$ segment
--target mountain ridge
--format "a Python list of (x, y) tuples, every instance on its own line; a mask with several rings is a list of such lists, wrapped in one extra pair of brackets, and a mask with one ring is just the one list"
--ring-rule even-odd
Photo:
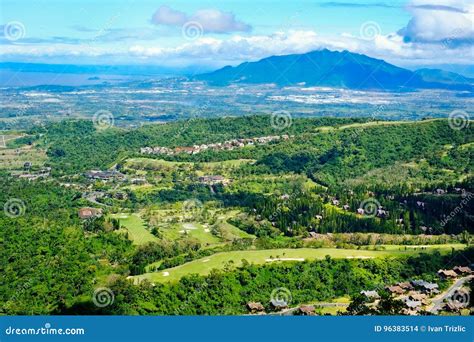
[[(263, 83), (274, 83), (280, 86), (303, 84), (307, 86), (326, 86), (356, 89), (380, 89), (384, 90), (405, 89), (430, 89), (435, 88), (455, 90), (466, 90), (473, 91), (473, 85), (466, 82), (454, 83), (451, 78), (449, 83), (442, 77), (436, 75), (447, 75), (443, 71), (429, 73), (429, 79), (424, 79), (428, 74), (419, 74), (415, 71), (396, 66), (385, 61), (345, 50), (341, 52), (323, 49), (301, 54), (296, 54), (267, 57), (255, 62), (245, 62), (235, 67), (227, 66), (210, 73), (206, 73), (196, 76), (195, 79), (208, 82), (213, 85), (222, 86), (238, 83), (256, 84)], [(468, 80), (460, 75), (461, 80)]]

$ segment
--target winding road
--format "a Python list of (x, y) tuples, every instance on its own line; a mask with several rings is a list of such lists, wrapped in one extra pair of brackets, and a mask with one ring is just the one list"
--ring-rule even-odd
[(444, 303), (444, 301), (452, 297), (455, 292), (463, 287), (465, 283), (469, 281), (470, 279), (474, 278), (474, 274), (469, 276), (465, 277), (459, 279), (444, 292), (433, 299), (431, 304), (427, 307), (427, 311), (431, 312), (432, 313), (436, 313), (441, 310), (442, 307)]

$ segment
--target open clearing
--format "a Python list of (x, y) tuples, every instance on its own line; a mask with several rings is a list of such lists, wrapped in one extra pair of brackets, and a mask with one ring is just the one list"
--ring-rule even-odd
[(158, 241), (158, 238), (149, 232), (146, 228), (144, 222), (141, 217), (137, 214), (113, 214), (109, 217), (121, 220), (120, 221), (120, 226), (125, 228), (128, 233), (128, 237), (134, 244), (139, 245), (145, 244), (149, 242)]
[[(250, 263), (259, 264), (264, 264), (277, 261), (271, 260), (281, 258), (288, 259), (309, 260), (322, 259), (328, 255), (334, 258), (370, 258), (391, 256), (410, 255), (429, 251), (438, 250), (442, 252), (450, 252), (452, 248), (459, 249), (465, 248), (465, 245), (459, 244), (451, 244), (447, 245), (415, 246), (402, 246), (398, 245), (384, 246), (387, 249), (378, 251), (368, 250), (325, 248), (314, 249), (310, 248), (288, 249), (254, 250), (224, 252), (215, 254), (207, 257), (195, 260), (179, 266), (151, 273), (130, 277), (136, 281), (140, 281), (146, 279), (152, 282), (175, 282), (185, 275), (196, 273), (202, 275), (208, 275), (212, 269), (223, 269), (226, 265), (241, 266), (243, 258)], [(168, 276), (164, 277), (162, 272), (167, 272)]]
[[(25, 162), (31, 162), (33, 167), (42, 167), (47, 158), (44, 151), (32, 146), (24, 146), (19, 148), (0, 148), (0, 169), (15, 170), (19, 170), (23, 168)], [(0, 144), (2, 144), (2, 140), (0, 140)]]

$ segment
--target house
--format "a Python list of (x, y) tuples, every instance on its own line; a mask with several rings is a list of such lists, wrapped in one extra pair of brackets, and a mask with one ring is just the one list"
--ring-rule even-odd
[(192, 147), (176, 147), (174, 150), (175, 153), (182, 153), (193, 154), (195, 151), (196, 150)]
[(357, 214), (362, 215), (364, 215), (365, 212), (363, 208), (358, 208), (357, 210)]
[(386, 290), (392, 294), (402, 294), (406, 291), (404, 289), (397, 285), (392, 285), (394, 286), (388, 286), (387, 285)]
[(438, 284), (434, 283), (427, 282), (423, 280), (415, 280), (410, 283), (416, 288), (420, 290), (420, 291), (424, 293), (431, 294), (439, 293), (439, 288)]
[(288, 304), (285, 302), (280, 302), (276, 300), (271, 300), (270, 302), (272, 306), (275, 310), (283, 310), (288, 308)]
[(453, 269), (453, 271), (457, 273), (459, 275), (467, 275), (472, 274), (472, 271), (470, 267), (464, 266), (466, 267), (460, 266), (455, 266)]
[(315, 307), (311, 305), (303, 305), (298, 308), (298, 313), (303, 316), (310, 316), (315, 314)]
[(452, 279), (457, 277), (458, 275), (455, 271), (451, 270), (445, 270), (441, 269), (437, 271), (438, 276), (439, 276), (444, 279)]
[(463, 307), (464, 306), (460, 303), (458, 303), (450, 301), (446, 303), (445, 303), (442, 308), (443, 311), (452, 312), (459, 312)]
[(263, 305), (259, 302), (249, 302), (248, 304), (247, 302), (247, 307), (250, 312), (254, 314), (256, 313), (260, 313), (265, 311), (265, 309)]
[(86, 207), (79, 209), (79, 210), (78, 214), (81, 219), (87, 219), (97, 217), (101, 217), (102, 215), (102, 210), (100, 209)]
[(350, 208), (350, 206), (346, 204), (344, 205), (343, 206), (343, 210), (348, 211)]
[(388, 211), (384, 210), (382, 207), (378, 207), (380, 208), (377, 208), (377, 212), (376, 216), (380, 218), (384, 218), (388, 217)]
[(117, 171), (106, 171), (92, 170), (84, 174), (88, 179), (95, 180), (99, 180), (106, 181), (116, 179), (120, 179), (125, 178), (123, 174)]
[(414, 291), (410, 293), (409, 292), (408, 298), (412, 300), (419, 301), (423, 301), (427, 299), (428, 298), (426, 294), (421, 293)]
[(332, 202), (333, 205), (338, 206), (339, 206), (340, 202), (339, 200), (335, 199), (333, 199)]
[(323, 216), (319, 215), (315, 215), (315, 218), (318, 220), (322, 220), (323, 218)]
[(380, 297), (377, 291), (373, 290), (364, 290), (359, 293), (362, 295), (363, 295), (369, 299), (379, 299)]
[(404, 302), (405, 306), (409, 309), (415, 310), (419, 309), (422, 305), (422, 303), (423, 302), (414, 300), (408, 299), (407, 298)]
[(229, 180), (219, 175), (208, 175), (206, 176), (202, 176), (198, 178), (198, 181), (201, 183), (209, 185), (221, 184), (225, 185), (229, 183)]
[(401, 282), (397, 284), (399, 286), (406, 291), (413, 290), (414, 288), (411, 284), (410, 282)]
[(129, 181), (133, 184), (136, 185), (142, 185), (146, 183), (146, 179), (144, 178), (133, 178)]
[(413, 316), (418, 315), (418, 310), (416, 309), (403, 308), (401, 313), (404, 315), (406, 315)]

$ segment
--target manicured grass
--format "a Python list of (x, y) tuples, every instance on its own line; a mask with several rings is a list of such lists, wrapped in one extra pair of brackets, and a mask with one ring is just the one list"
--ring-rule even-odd
[(426, 249), (416, 248), (412, 245), (410, 249), (405, 250), (403, 246), (390, 246), (384, 250), (379, 251), (369, 250), (365, 250), (326, 248), (313, 249), (311, 248), (287, 249), (257, 250), (235, 251), (218, 253), (211, 256), (192, 261), (183, 265), (153, 273), (148, 273), (133, 277), (135, 280), (142, 280), (146, 279), (152, 282), (174, 282), (179, 280), (183, 276), (194, 273), (205, 275), (209, 274), (212, 269), (222, 269), (230, 263), (234, 266), (238, 266), (242, 265), (242, 258), (253, 264), (264, 264), (270, 262), (280, 262), (268, 260), (280, 258), (284, 261), (296, 261), (322, 259), (327, 255), (333, 258), (369, 258), (393, 256), (404, 255), (410, 255), (437, 249), (444, 252), (449, 252), (453, 248), (460, 249), (466, 246), (457, 243), (452, 245), (426, 246)]
[[(228, 210), (225, 212), (211, 208), (207, 209), (205, 217), (201, 217), (198, 212), (196, 217), (183, 221), (183, 215), (182, 202), (171, 207), (156, 209), (149, 209), (150, 215), (150, 222), (159, 229), (162, 234), (164, 239), (171, 241), (175, 241), (179, 239), (187, 237), (197, 239), (204, 248), (217, 245), (240, 238), (255, 238), (254, 236), (247, 233), (228, 223), (226, 220), (238, 214), (239, 210)], [(209, 222), (213, 222), (217, 227), (218, 234), (212, 234), (212, 226)]]
[(206, 245), (211, 245), (220, 243), (221, 241), (218, 237), (214, 236), (210, 231), (209, 227), (206, 226), (197, 222), (188, 222), (184, 223), (179, 223), (170, 225), (165, 228), (160, 228), (160, 230), (163, 234), (166, 239), (171, 240), (176, 240), (182, 237), (188, 236), (197, 239), (201, 244)]
[(145, 244), (149, 242), (157, 241), (159, 239), (149, 232), (145, 227), (144, 221), (142, 219), (138, 214), (114, 214), (109, 217), (120, 219), (120, 225), (124, 227), (127, 230), (129, 239), (136, 245), (140, 245)]

